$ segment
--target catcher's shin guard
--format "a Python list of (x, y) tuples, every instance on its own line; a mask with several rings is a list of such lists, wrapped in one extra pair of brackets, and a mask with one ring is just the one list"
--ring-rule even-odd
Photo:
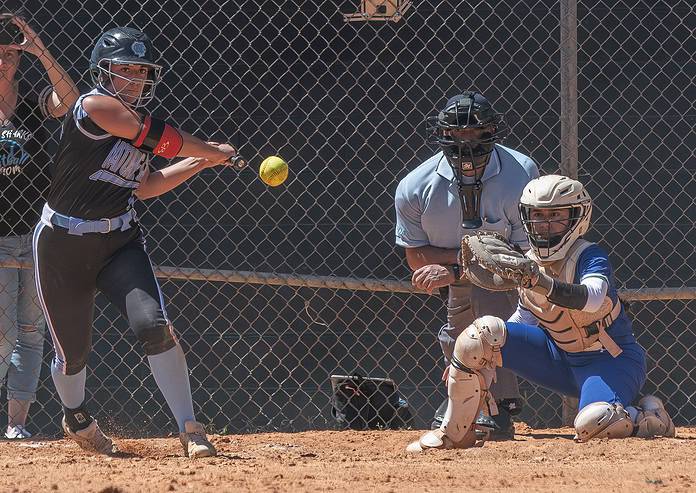
[(409, 445), (406, 451), (419, 452), (428, 448), (466, 448), (476, 445), (475, 419), (486, 405), (492, 406), (493, 415), (497, 410), (494, 402), (488, 400), (489, 388), (495, 374), (495, 367), (503, 365), (500, 349), (506, 341), (507, 331), (504, 321), (496, 317), (486, 316), (475, 320), (457, 339), (448, 376), (448, 406), (440, 429), (429, 432), (422, 436), (420, 440)]
[(472, 430), (475, 424), (475, 420), (484, 404), (491, 379), (487, 379), (479, 372), (475, 372), (468, 369), (455, 367), (457, 361), (455, 357), (449, 371), (448, 380), (448, 406), (440, 430), (454, 443), (460, 442), (468, 432)]
[(449, 370), (447, 383), (448, 391), (448, 404), (440, 428), (426, 432), (419, 440), (408, 445), (407, 452), (417, 453), (429, 449), (469, 448), (477, 445), (476, 425), (475, 420), (483, 406), (488, 386), (492, 377), (488, 379), (480, 373), (465, 368), (461, 369), (457, 367), (456, 348), (453, 359)]
[(633, 429), (633, 422), (630, 416), (621, 403), (595, 402), (587, 405), (579, 411), (574, 421), (574, 425), (576, 432), (576, 441), (585, 442), (593, 438), (623, 438), (631, 436)]

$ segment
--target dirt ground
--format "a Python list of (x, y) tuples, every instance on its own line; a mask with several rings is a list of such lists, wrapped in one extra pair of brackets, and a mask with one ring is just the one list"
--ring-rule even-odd
[(433, 451), (417, 457), (404, 452), (405, 444), (421, 435), (419, 431), (344, 432), (331, 431), (214, 436), (212, 440), (220, 453), (219, 457), (194, 461), (183, 457), (177, 437), (141, 440), (117, 439), (120, 454), (114, 458), (89, 455), (67, 440), (0, 442), (0, 492), (29, 492), (50, 491), (115, 493), (177, 491), (213, 492), (232, 491), (274, 492), (323, 491), (370, 491), (393, 492), (418, 491), (542, 491), (661, 492), (694, 491), (696, 487), (696, 428), (677, 428), (678, 438), (649, 440), (635, 439), (594, 441), (584, 444), (573, 443), (571, 429), (533, 430), (518, 423), (516, 440), (506, 442), (487, 442), (484, 447), (465, 450)]

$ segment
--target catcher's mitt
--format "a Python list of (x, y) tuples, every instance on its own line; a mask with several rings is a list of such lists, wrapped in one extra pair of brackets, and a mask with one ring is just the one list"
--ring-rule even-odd
[(460, 259), (462, 272), (472, 283), (482, 288), (493, 291), (505, 291), (514, 289), (519, 286), (530, 287), (535, 284), (539, 274), (538, 265), (518, 251), (501, 235), (489, 232), (477, 232), (476, 235), (462, 237)]

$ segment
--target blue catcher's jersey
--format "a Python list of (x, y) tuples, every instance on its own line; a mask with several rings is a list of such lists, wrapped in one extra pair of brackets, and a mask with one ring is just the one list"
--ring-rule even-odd
[[(607, 296), (611, 299), (614, 304), (618, 302), (618, 296), (612, 267), (607, 254), (598, 244), (592, 244), (582, 252), (577, 262), (574, 283), (579, 284), (585, 279), (593, 277), (598, 277), (603, 279), (607, 282), (608, 286)], [(620, 314), (607, 329), (607, 333), (612, 337), (617, 344), (631, 342), (635, 340), (631, 321), (625, 312), (625, 307), (622, 307)]]

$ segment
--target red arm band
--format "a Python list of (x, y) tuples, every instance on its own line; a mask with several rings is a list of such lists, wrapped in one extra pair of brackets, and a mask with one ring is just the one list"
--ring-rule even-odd
[(160, 156), (170, 159), (177, 156), (183, 145), (183, 138), (177, 129), (171, 126), (162, 120), (147, 115), (144, 119), (141, 130), (132, 144), (137, 148), (141, 148)]
[(170, 159), (177, 156), (183, 145), (183, 138), (177, 129), (165, 123), (164, 131), (163, 131), (161, 139), (153, 151), (154, 155), (160, 155), (168, 159)]

